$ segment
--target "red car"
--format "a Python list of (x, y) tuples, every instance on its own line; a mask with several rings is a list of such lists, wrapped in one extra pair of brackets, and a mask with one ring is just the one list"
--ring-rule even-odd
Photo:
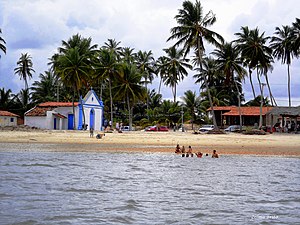
[(169, 131), (168, 127), (166, 126), (158, 126), (160, 127), (154, 126), (152, 126), (147, 128), (144, 130), (149, 131)]

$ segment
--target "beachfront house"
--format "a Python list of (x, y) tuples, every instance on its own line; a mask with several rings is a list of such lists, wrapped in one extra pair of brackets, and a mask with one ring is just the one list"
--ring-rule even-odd
[(95, 130), (102, 130), (103, 124), (103, 111), (104, 107), (103, 102), (99, 99), (94, 91), (90, 90), (82, 100), (74, 103), (75, 106), (73, 114), (73, 107), (71, 102), (48, 102), (42, 103), (36, 106), (28, 111), (24, 114), (24, 121), (25, 125), (42, 129), (57, 130), (80, 130), (93, 128)]
[(0, 110), (0, 127), (9, 126), (15, 126), (17, 125), (17, 121), (19, 117), (19, 116), (15, 114), (8, 111), (4, 111)]
[[(240, 115), (239, 111), (239, 107), (235, 106), (215, 106), (214, 109), (217, 125), (222, 128), (226, 128), (230, 125), (239, 125), (240, 121), (239, 115)], [(259, 124), (260, 112), (260, 107), (252, 106), (242, 106), (244, 107), (240, 107), (242, 119), (242, 125), (247, 126), (252, 126), (257, 125)], [(262, 113), (263, 125), (270, 124), (270, 121), (268, 121), (268, 117), (265, 115), (274, 107), (262, 107)], [(208, 110), (210, 114), (211, 113), (211, 109), (209, 108)]]

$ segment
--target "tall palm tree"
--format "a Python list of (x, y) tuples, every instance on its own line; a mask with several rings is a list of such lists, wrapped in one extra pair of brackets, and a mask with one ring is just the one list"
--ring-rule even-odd
[[(253, 85), (251, 76), (252, 70), (256, 68), (257, 76), (259, 83), (260, 92), (262, 91), (260, 79), (261, 73), (259, 72), (265, 71), (265, 75), (267, 76), (267, 72), (270, 67), (272, 60), (272, 49), (265, 44), (271, 37), (264, 37), (264, 32), (260, 34), (259, 29), (257, 28), (250, 30), (247, 26), (241, 28), (242, 32), (238, 33), (234, 34), (239, 38), (233, 42), (237, 42), (237, 47), (241, 54), (242, 59), (244, 59), (245, 64), (248, 65), (249, 71), (249, 76), (252, 89), (254, 98), (256, 97)], [(263, 70), (258, 69), (262, 68)]]
[[(154, 78), (153, 74), (155, 73), (155, 69), (154, 66), (155, 62), (152, 51), (151, 50), (147, 52), (145, 50), (144, 52), (140, 50), (140, 51), (137, 52), (136, 57), (136, 63), (137, 67), (141, 72), (143, 79), (143, 84), (144, 84), (146, 89), (148, 89), (148, 84), (152, 83), (152, 82)], [(147, 96), (146, 102), (147, 106), (147, 111), (149, 107), (149, 99)]]
[(282, 26), (282, 30), (280, 27), (276, 27), (275, 30), (274, 35), (271, 39), (271, 43), (270, 46), (273, 50), (273, 53), (274, 57), (281, 61), (282, 64), (287, 64), (288, 85), (288, 89), (289, 107), (291, 107), (291, 95), (290, 82), (291, 78), (290, 71), (290, 67), (292, 60), (293, 56), (292, 41), (291, 37), (292, 31), (291, 27), (287, 26)]
[(23, 54), (22, 52), (21, 56), (18, 61), (17, 64), (18, 68), (17, 66), (14, 70), (16, 72), (14, 73), (20, 76), (20, 79), (23, 79), (25, 83), (25, 90), (29, 89), (28, 88), (28, 82), (27, 80), (32, 78), (32, 72), (36, 72), (35, 71), (32, 67), (33, 67), (33, 64), (31, 56), (27, 53)]
[(112, 124), (112, 128), (113, 126), (113, 102), (112, 87), (113, 81), (117, 79), (120, 75), (121, 69), (121, 64), (117, 61), (117, 57), (116, 54), (108, 49), (102, 48), (99, 53), (99, 62), (97, 67), (98, 67), (99, 74), (98, 79), (99, 77), (103, 80), (108, 82), (109, 89), (110, 103), (110, 120)]
[(174, 102), (176, 102), (177, 88), (176, 88), (179, 81), (183, 80), (186, 75), (187, 77), (188, 73), (186, 69), (192, 69), (192, 66), (188, 63), (189, 59), (184, 58), (184, 50), (182, 49), (176, 49), (175, 46), (174, 46), (167, 49), (164, 49), (167, 55), (165, 58), (166, 63), (162, 66), (165, 68), (167, 75), (166, 73), (165, 79), (164, 81), (165, 85), (171, 86), (173, 95)]
[(62, 47), (58, 47), (58, 55), (53, 56), (54, 61), (53, 65), (55, 72), (66, 87), (69, 87), (73, 89), (72, 101), (73, 109), (73, 124), (75, 129), (75, 111), (74, 102), (75, 94), (77, 91), (82, 109), (83, 117), (83, 122), (85, 125), (85, 118), (81, 95), (81, 91), (82, 87), (88, 88), (91, 82), (91, 74), (93, 74), (93, 70), (94, 68), (90, 65), (95, 61), (95, 57), (97, 45), (92, 45), (92, 38), (85, 38), (78, 34), (74, 35), (66, 41), (62, 41)]
[(101, 47), (110, 51), (114, 54), (116, 55), (117, 59), (119, 59), (120, 54), (122, 50), (122, 47), (118, 46), (122, 43), (120, 42), (118, 42), (114, 39), (108, 39), (108, 41), (103, 44), (105, 45)]
[(300, 19), (298, 18), (296, 18), (296, 21), (292, 23), (292, 32), (291, 36), (293, 49), (295, 55), (298, 56), (300, 55)]
[(197, 109), (199, 108), (200, 104), (201, 101), (200, 96), (196, 96), (195, 90), (193, 93), (191, 90), (187, 90), (189, 91), (184, 92), (184, 96), (182, 98), (184, 107), (186, 108), (188, 112), (191, 117), (192, 126), (192, 130), (194, 130), (194, 122), (196, 121), (197, 113)]
[(36, 104), (43, 102), (51, 101), (55, 101), (56, 99), (56, 90), (55, 88), (57, 80), (55, 76), (52, 71), (48, 70), (50, 71), (45, 71), (43, 75), (42, 72), (39, 76), (40, 80), (33, 83), (31, 88), (32, 92), (32, 101)]
[(120, 98), (124, 99), (127, 104), (129, 117), (129, 123), (130, 131), (132, 128), (132, 109), (134, 104), (139, 100), (143, 100), (146, 96), (146, 90), (141, 84), (142, 75), (138, 69), (133, 65), (125, 64), (122, 65), (122, 70), (120, 74), (120, 78), (117, 82), (117, 85), (118, 84), (116, 88), (117, 90), (116, 95)]
[[(198, 60), (198, 65), (202, 71), (202, 60), (205, 50), (204, 44), (204, 40), (208, 41), (207, 42), (218, 46), (219, 44), (217, 40), (223, 41), (222, 36), (213, 31), (207, 28), (211, 26), (216, 22), (216, 18), (212, 11), (210, 11), (206, 14), (203, 13), (203, 9), (201, 5), (200, 1), (196, 0), (195, 4), (187, 0), (183, 2), (182, 9), (179, 9), (178, 14), (174, 17), (179, 25), (171, 29), (171, 35), (168, 40), (178, 39), (174, 46), (182, 45), (185, 52), (185, 56), (189, 53), (192, 47), (196, 51), (196, 55)], [(211, 96), (209, 91), (208, 92), (209, 100), (212, 111), (213, 123), (216, 129), (218, 129), (214, 112), (213, 107)], [(205, 77), (204, 80), (207, 90), (209, 90), (208, 84)]]
[(238, 105), (239, 109), (240, 125), (240, 129), (242, 129), (242, 123), (241, 108), (240, 110), (241, 104), (241, 96), (242, 90), (240, 90), (237, 84), (237, 80), (244, 80), (245, 77), (247, 73), (245, 69), (242, 66), (243, 62), (237, 50), (233, 45), (233, 43), (224, 43), (219, 49), (215, 49), (212, 54), (217, 57), (216, 61), (218, 65), (218, 69), (224, 72), (224, 73), (226, 77), (227, 84), (230, 82), (235, 84), (236, 89), (238, 94)]
[[(6, 44), (5, 40), (0, 36), (0, 46), (0, 50), (4, 52), (6, 55), (6, 48), (5, 44)], [(0, 29), (0, 34), (1, 36), (2, 32), (1, 27)], [(0, 57), (1, 59), (1, 54)]]
[(168, 75), (166, 66), (165, 65), (167, 64), (167, 60), (165, 56), (162, 56), (160, 57), (156, 60), (155, 66), (156, 70), (155, 74), (160, 77), (160, 80), (158, 90), (158, 94), (160, 94), (162, 82), (163, 84), (167, 76)]

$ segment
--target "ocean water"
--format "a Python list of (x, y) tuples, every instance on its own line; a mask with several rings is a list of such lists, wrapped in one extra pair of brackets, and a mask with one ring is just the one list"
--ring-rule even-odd
[(213, 159), (209, 157), (199, 158), (183, 158), (178, 155), (163, 153), (90, 153), (22, 151), (0, 151), (0, 224), (140, 224), (300, 224), (300, 159), (284, 157), (230, 156), (222, 156), (218, 159)]

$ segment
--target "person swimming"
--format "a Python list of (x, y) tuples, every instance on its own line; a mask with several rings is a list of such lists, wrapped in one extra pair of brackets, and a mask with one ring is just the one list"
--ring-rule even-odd
[(218, 153), (217, 154), (216, 150), (213, 150), (212, 158), (219, 158)]
[(177, 144), (177, 146), (175, 148), (175, 153), (180, 153), (181, 151), (179, 144)]

